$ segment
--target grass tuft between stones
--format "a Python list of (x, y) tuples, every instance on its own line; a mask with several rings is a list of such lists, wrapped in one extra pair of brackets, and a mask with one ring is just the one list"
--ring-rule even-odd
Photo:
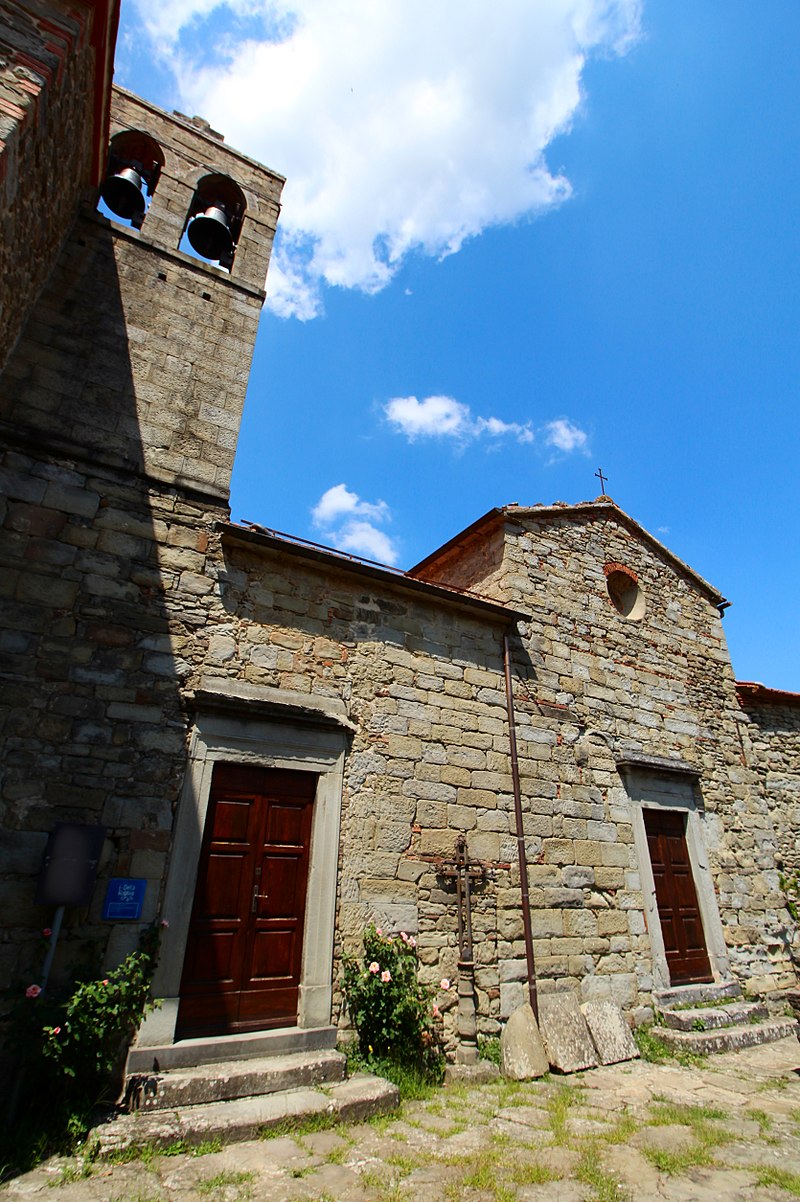
[(233, 1187), (240, 1191), (240, 1197), (249, 1195), (249, 1187), (255, 1179), (255, 1174), (251, 1171), (238, 1171), (224, 1170), (214, 1176), (197, 1183), (196, 1188), (198, 1193), (204, 1196), (212, 1194), (221, 1189)]
[(795, 1173), (772, 1166), (756, 1166), (755, 1171), (758, 1185), (766, 1187), (775, 1186), (795, 1196), (800, 1198), (800, 1174)]

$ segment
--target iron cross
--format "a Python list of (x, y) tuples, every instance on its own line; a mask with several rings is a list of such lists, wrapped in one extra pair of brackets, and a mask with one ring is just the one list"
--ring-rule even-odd
[(605, 496), (605, 484), (608, 478), (603, 475), (601, 467), (595, 474), (596, 477), (599, 477), (601, 484), (601, 494)]
[(471, 963), (473, 956), (472, 941), (471, 884), (485, 878), (486, 872), (484, 866), (469, 859), (466, 837), (462, 834), (457, 839), (454, 860), (441, 864), (439, 872), (442, 877), (455, 879), (457, 895), (460, 961)]

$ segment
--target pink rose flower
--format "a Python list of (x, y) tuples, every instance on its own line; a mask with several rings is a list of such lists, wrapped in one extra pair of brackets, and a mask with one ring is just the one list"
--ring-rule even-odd
[(409, 938), (406, 932), (402, 931), (401, 931), (400, 935), (401, 939), (404, 943), (408, 943), (409, 942)]
[(369, 972), (374, 974), (378, 973), (379, 969), (379, 964), (374, 961), (369, 965)]
[(102, 983), (104, 986), (108, 986), (109, 982), (109, 980), (108, 979), (104, 979), (102, 982)]
[(56, 1036), (60, 1034), (61, 1030), (61, 1029), (60, 1025), (52, 1029), (52, 1034)]
[(383, 934), (382, 928), (378, 927), (377, 929), (376, 927), (376, 933), (378, 936), (382, 936)]
[(449, 991), (451, 984), (450, 980), (447, 978), (442, 978), (441, 983), (440, 981), (440, 986), (443, 991)]
[(408, 940), (408, 944), (412, 949), (416, 947), (417, 942), (415, 937), (411, 936)]
[(169, 921), (165, 919), (161, 919), (160, 926), (165, 929), (169, 927)]
[(52, 929), (48, 927), (43, 929), (42, 933), (43, 937), (48, 938), (52, 937)]
[(391, 981), (391, 975), (388, 969), (381, 972), (381, 980), (383, 983), (387, 983)]
[(35, 999), (41, 994), (41, 987), (37, 984), (32, 984), (25, 990), (25, 996), (30, 999)]
[(437, 1005), (433, 1003), (432, 1009), (432, 1013), (434, 1018), (438, 1018), (441, 1016), (440, 1011)]

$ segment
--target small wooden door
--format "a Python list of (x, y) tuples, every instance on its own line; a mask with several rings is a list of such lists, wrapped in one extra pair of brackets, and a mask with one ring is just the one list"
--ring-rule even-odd
[(183, 971), (177, 1030), (178, 1037), (242, 1032), (296, 1024), (297, 1016), (312, 814), (317, 777), (306, 772), (217, 764), (214, 773)]
[(655, 885), (657, 906), (662, 930), (671, 985), (712, 981), (712, 977), (686, 840), (686, 814), (674, 811), (645, 809), (643, 813)]

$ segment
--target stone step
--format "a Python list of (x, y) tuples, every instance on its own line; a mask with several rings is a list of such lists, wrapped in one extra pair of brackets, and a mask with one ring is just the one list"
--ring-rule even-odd
[(671, 988), (653, 992), (654, 1001), (658, 1010), (672, 1009), (679, 1006), (687, 1006), (710, 1002), (722, 1002), (726, 999), (737, 998), (741, 996), (742, 991), (738, 981), (677, 986)]
[(126, 1070), (128, 1074), (156, 1072), (207, 1064), (335, 1049), (338, 1031), (332, 1025), (318, 1028), (291, 1027), (218, 1037), (201, 1037), (181, 1040), (175, 1043), (150, 1046), (133, 1045), (129, 1051)]
[(727, 1005), (719, 1007), (703, 1007), (678, 1010), (664, 1010), (660, 1012), (660, 1018), (664, 1025), (674, 1030), (687, 1031), (698, 1031), (718, 1029), (760, 1021), (768, 1017), (767, 1007), (761, 1003), (753, 1002), (733, 1001)]
[(180, 1142), (193, 1145), (218, 1138), (227, 1143), (256, 1138), (263, 1132), (287, 1122), (298, 1125), (309, 1119), (327, 1118), (331, 1121), (359, 1122), (376, 1114), (388, 1113), (397, 1108), (400, 1099), (397, 1087), (383, 1079), (364, 1072), (323, 1089), (301, 1088), (264, 1095), (183, 1107), (176, 1110), (144, 1112), (122, 1115), (96, 1127), (90, 1132), (89, 1139), (95, 1141), (100, 1156), (109, 1156), (133, 1147), (165, 1148)]
[(687, 1051), (704, 1054), (732, 1051), (776, 1041), (796, 1033), (799, 1025), (795, 1019), (783, 1018), (754, 1024), (735, 1026), (709, 1031), (680, 1031), (665, 1027), (653, 1027), (651, 1032), (675, 1051)]
[(266, 1094), (307, 1086), (316, 1086), (345, 1079), (346, 1057), (336, 1050), (312, 1053), (301, 1052), (295, 1054), (172, 1069), (165, 1073), (145, 1073), (131, 1074), (126, 1078), (124, 1104), (126, 1109), (151, 1111), (210, 1103)]

